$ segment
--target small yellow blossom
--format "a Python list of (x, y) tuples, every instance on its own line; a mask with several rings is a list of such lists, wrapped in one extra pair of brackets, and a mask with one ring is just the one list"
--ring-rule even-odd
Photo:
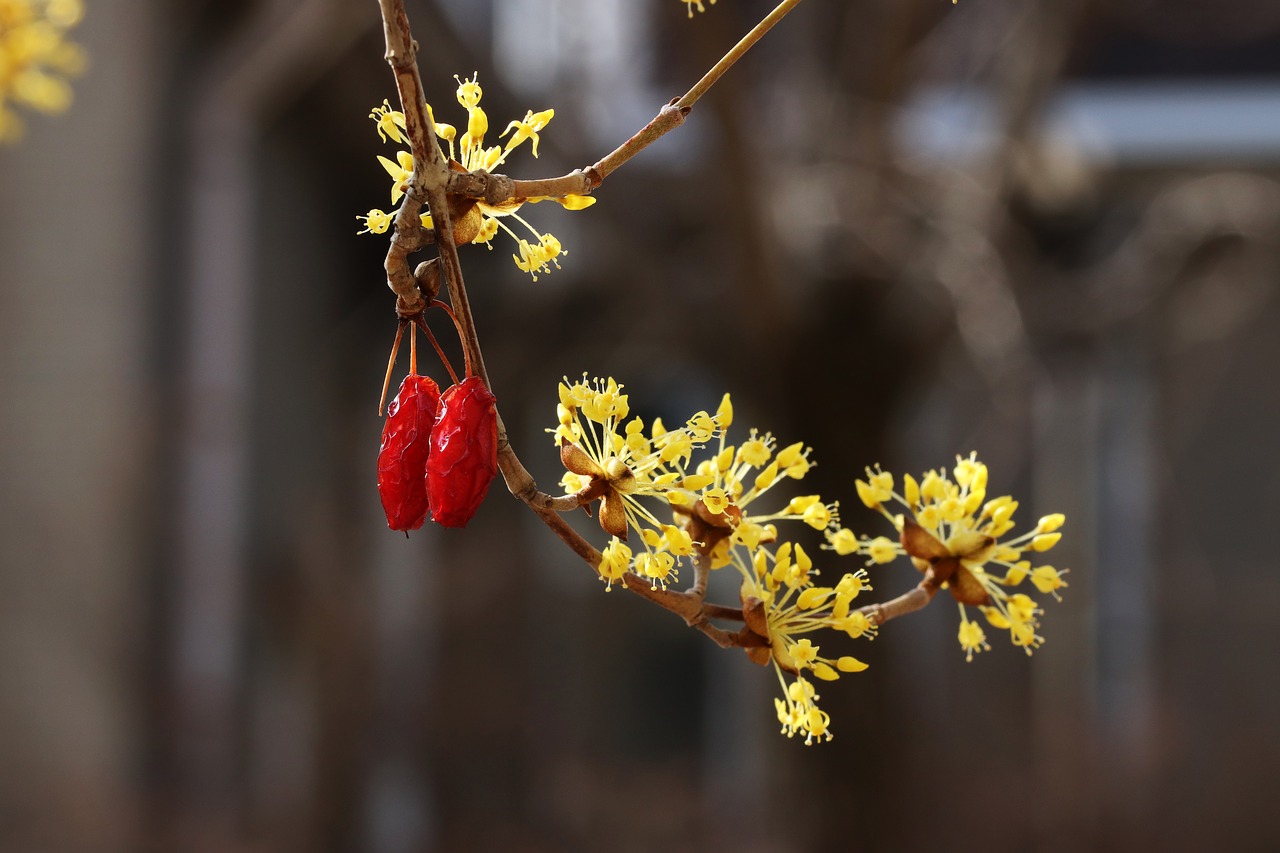
[(602, 580), (606, 582), (606, 592), (611, 590), (613, 582), (620, 580), (625, 587), (625, 578), (631, 563), (632, 553), (629, 547), (615, 537), (602, 553), (602, 559), (597, 568)]
[(385, 142), (388, 138), (397, 143), (405, 142), (406, 121), (403, 113), (392, 109), (388, 100), (384, 99), (382, 106), (374, 108), (369, 117), (375, 121), (375, 125), (380, 138)]
[(513, 149), (526, 140), (532, 140), (532, 154), (537, 159), (539, 138), (538, 132), (546, 126), (554, 115), (554, 110), (548, 109), (535, 114), (530, 109), (523, 120), (510, 122), (502, 137), (512, 132), (512, 136), (505, 145), (506, 150)]
[(878, 536), (866, 543), (865, 552), (869, 559), (869, 563), (884, 564), (891, 562), (902, 553), (900, 546), (895, 542), (883, 536)]
[(72, 90), (66, 79), (82, 73), (86, 59), (79, 46), (66, 40), (66, 32), (80, 22), (84, 9), (81, 0), (0, 0), (0, 142), (16, 141), (21, 135), (25, 125), (14, 108), (18, 107), (50, 114), (64, 112), (72, 101)]
[[(694, 10), (695, 6), (699, 13), (705, 12), (705, 7), (702, 0), (682, 0), (685, 4), (687, 8), (689, 17), (692, 18), (694, 14)], [(714, 5), (717, 0), (706, 0), (710, 5)]]
[(977, 623), (966, 619), (962, 609), (958, 638), (962, 649), (966, 654), (966, 661), (972, 661), (973, 655), (982, 651), (990, 649), (981, 626)]
[(414, 170), (414, 163), (412, 155), (406, 151), (398, 151), (395, 163), (380, 154), (377, 158), (392, 179), (391, 202), (395, 205), (406, 192)]
[(393, 220), (393, 217), (379, 209), (372, 209), (365, 215), (357, 216), (357, 219), (364, 222), (366, 228), (356, 233), (373, 233), (378, 234), (385, 233), (390, 227)]
[(841, 528), (829, 534), (827, 547), (842, 556), (858, 552), (860, 545), (856, 534), (847, 528)]
[(820, 742), (824, 740), (829, 741), (833, 739), (833, 734), (829, 731), (830, 721), (829, 715), (819, 709), (816, 703), (819, 698), (811, 682), (801, 676), (789, 686), (784, 685), (784, 699), (774, 699), (778, 719), (782, 726), (781, 732), (792, 738), (798, 734), (805, 734), (805, 745), (811, 745), (815, 738)]
[[(539, 272), (545, 273), (550, 272), (550, 264), (553, 263), (559, 268), (558, 256), (564, 253), (558, 240), (550, 234), (544, 234), (539, 237), (539, 241), (535, 246), (523, 239), (518, 239), (519, 256), (513, 255), (513, 259), (519, 269), (532, 275), (532, 279), (536, 282)], [(491, 219), (487, 220), (499, 226), (496, 219)]]
[(1053, 595), (1056, 600), (1062, 600), (1056, 591), (1069, 585), (1062, 578), (1062, 572), (1048, 565), (1036, 568), (1030, 572), (1030, 576), (1033, 584), (1041, 593)]

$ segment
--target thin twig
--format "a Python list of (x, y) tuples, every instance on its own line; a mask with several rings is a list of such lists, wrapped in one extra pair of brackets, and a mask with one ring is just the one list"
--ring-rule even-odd
[(407, 321), (400, 321), (397, 325), (397, 330), (389, 358), (381, 394), (378, 406), (378, 416), (381, 417), (384, 407), (396, 359)]
[(879, 626), (890, 620), (922, 609), (931, 602), (942, 585), (929, 570), (923, 580), (913, 589), (889, 601), (870, 605), (860, 608), (859, 612), (865, 614), (873, 624)]
[(425, 301), (418, 289), (406, 258), (425, 244), (425, 231), (419, 218), (425, 195), (425, 184), (429, 172), (447, 179), (447, 168), (435, 142), (434, 128), (423, 118), (425, 101), (415, 58), (415, 51), (402, 0), (379, 0), (384, 29), (386, 49), (385, 57), (394, 74), (415, 165), (406, 196), (395, 218), (394, 231), (385, 262), (388, 285), (398, 296), (398, 308), (402, 313), (414, 313), (425, 308)]
[(783, 17), (801, 2), (801, 0), (784, 0), (745, 36), (674, 105), (688, 111), (719, 79), (734, 64)]
[(694, 568), (694, 582), (685, 593), (701, 602), (705, 599), (710, 571), (710, 556), (702, 551), (695, 553), (693, 564)]
[(510, 493), (536, 511), (566, 512), (575, 510), (583, 506), (582, 500), (576, 495), (571, 495), (555, 497), (538, 490), (536, 483), (512, 449), (506, 434), (505, 426), (500, 423), (498, 461)]
[(671, 130), (681, 125), (696, 102), (783, 17), (798, 5), (802, 0), (784, 0), (762, 20), (728, 52), (684, 95), (663, 106), (655, 118), (623, 144), (593, 165), (556, 178), (533, 180), (515, 180), (503, 175), (494, 175), (482, 170), (469, 173), (455, 173), (450, 176), (449, 192), (454, 195), (485, 200), (489, 205), (514, 200), (589, 194), (603, 182), (612, 172)]
[(421, 329), (424, 334), (428, 339), (445, 369), (449, 375), (452, 383), (456, 385), (459, 381), (458, 377), (451, 363), (433, 334), (426, 323), (424, 314), (419, 314), (414, 317), (414, 326)]

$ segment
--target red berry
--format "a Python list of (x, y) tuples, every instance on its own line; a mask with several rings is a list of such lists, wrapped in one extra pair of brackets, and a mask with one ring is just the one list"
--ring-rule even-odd
[(440, 401), (440, 393), (437, 385), (430, 377), (412, 374), (405, 377), (394, 400), (389, 404), (378, 460), (378, 488), (388, 525), (392, 530), (407, 531), (421, 528), (429, 509), (429, 500), (426, 479), (428, 457), (431, 447), (431, 435)]
[(476, 512), (497, 472), (497, 419), (494, 396), (477, 376), (472, 376), (447, 389), (441, 397), (439, 411), (431, 437), (431, 452), (427, 460), (427, 482), (434, 521), (446, 527), (464, 527)]

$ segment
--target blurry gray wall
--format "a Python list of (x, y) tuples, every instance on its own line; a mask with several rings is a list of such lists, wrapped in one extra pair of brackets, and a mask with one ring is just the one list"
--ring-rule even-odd
[(127, 2), (110, 11), (93, 8), (77, 36), (92, 57), (91, 70), (75, 83), (76, 101), (68, 115), (31, 118), (21, 144), (0, 150), (0, 454), (0, 766), (0, 845), (9, 850), (129, 849), (136, 841), (143, 812), (138, 776), (149, 738), (143, 724), (146, 693), (145, 643), (152, 596), (147, 556), (156, 458), (153, 451), (172, 421), (159, 409), (148, 344), (155, 317), (151, 310), (156, 274), (150, 190), (165, 178), (153, 169), (162, 142), (157, 138), (160, 49), (155, 10)]

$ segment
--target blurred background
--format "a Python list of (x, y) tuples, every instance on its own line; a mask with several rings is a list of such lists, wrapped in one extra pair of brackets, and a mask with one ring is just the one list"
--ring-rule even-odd
[[(805, 490), (843, 499), (845, 524), (873, 536), (886, 532), (851, 487), (867, 463), (919, 473), (974, 450), (991, 466), (990, 493), (1018, 496), (1023, 524), (1060, 510), (1069, 521), (1051, 562), (1072, 568), (1062, 604), (1046, 604), (1043, 647), (1030, 659), (1004, 641), (966, 665), (946, 601), (844, 648), (872, 666), (821, 691), (837, 739), (810, 749), (777, 734), (774, 676), (625, 593), (610, 593), (497, 484), (466, 532), (428, 526), (407, 539), (387, 531), (374, 486), (378, 392), (396, 321), (381, 267), (387, 239), (357, 234), (356, 214), (390, 204), (369, 109), (395, 94), (373, 0), (91, 0), (75, 36), (91, 58), (67, 115), (28, 117), (25, 138), (0, 150), (0, 843), (2, 851), (410, 851), (1259, 850), (1280, 848), (1280, 695), (1277, 556), (1268, 544), (1280, 515), (1280, 254), (1280, 6), (1272, 0), (809, 0), (787, 18), (674, 131), (606, 181), (589, 212), (526, 207), (527, 217), (566, 246), (563, 268), (533, 283), (511, 265), (512, 243), (462, 252), (489, 369), (514, 444), (545, 490), (556, 490), (555, 383), (563, 375), (612, 375), (627, 384), (635, 412), (674, 421), (733, 393), (737, 421), (816, 448)], [(691, 85), (772, 4), (725, 0), (690, 21), (677, 0), (409, 0), (426, 90), (440, 120), (461, 124), (452, 75), (478, 71), (493, 131), (530, 109), (556, 109), (535, 162), (524, 148), (505, 169), (515, 177), (547, 177), (595, 162)], [(873, 571), (877, 597), (906, 591), (917, 579), (905, 562)]]

